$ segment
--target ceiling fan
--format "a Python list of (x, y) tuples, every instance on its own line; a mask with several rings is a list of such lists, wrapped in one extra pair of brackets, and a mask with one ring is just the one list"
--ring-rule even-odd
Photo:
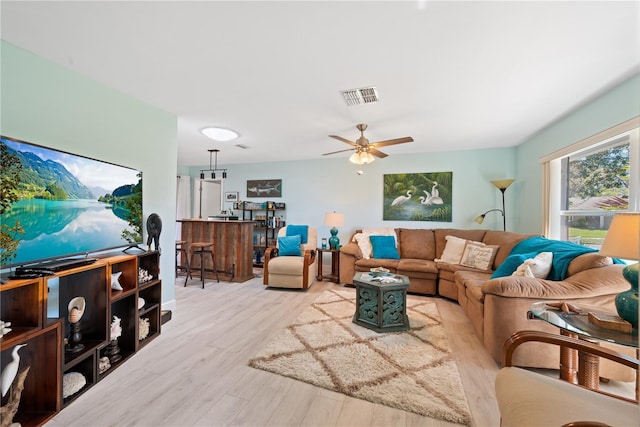
[(329, 135), (330, 137), (346, 143), (352, 146), (352, 148), (323, 154), (323, 156), (335, 154), (347, 151), (355, 150), (356, 152), (348, 159), (352, 162), (358, 164), (366, 164), (374, 161), (375, 157), (382, 158), (387, 157), (387, 155), (376, 148), (387, 146), (410, 142), (414, 141), (412, 137), (406, 137), (393, 139), (370, 143), (368, 139), (364, 137), (364, 132), (367, 128), (367, 124), (359, 124), (355, 127), (361, 132), (361, 136), (354, 142), (342, 137), (335, 135)]

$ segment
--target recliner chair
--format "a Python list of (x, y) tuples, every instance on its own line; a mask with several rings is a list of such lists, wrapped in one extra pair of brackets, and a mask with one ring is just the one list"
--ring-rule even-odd
[[(267, 248), (265, 252), (263, 281), (264, 285), (271, 287), (308, 289), (315, 281), (316, 263), (317, 233), (315, 228), (309, 226), (307, 229), (307, 243), (300, 243), (300, 249), (301, 255), (297, 256), (293, 255), (283, 255), (279, 244), (274, 248)], [(280, 229), (278, 233), (278, 238), (287, 236), (287, 231), (288, 227), (301, 227), (299, 226), (288, 226)]]

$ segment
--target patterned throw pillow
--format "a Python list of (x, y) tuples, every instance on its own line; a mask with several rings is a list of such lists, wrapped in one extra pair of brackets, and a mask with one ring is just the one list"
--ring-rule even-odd
[(461, 265), (487, 271), (492, 269), (493, 262), (499, 248), (497, 245), (490, 245), (478, 244), (475, 242), (468, 242), (464, 250), (460, 263)]

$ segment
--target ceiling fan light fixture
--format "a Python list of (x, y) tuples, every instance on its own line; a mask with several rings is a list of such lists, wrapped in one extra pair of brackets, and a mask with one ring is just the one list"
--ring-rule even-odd
[(364, 152), (364, 151), (360, 153), (360, 159), (362, 164), (369, 164), (375, 161), (375, 157), (368, 152)]
[(234, 140), (238, 138), (239, 134), (232, 130), (223, 128), (215, 127), (206, 127), (200, 131), (206, 136), (213, 140), (218, 141), (222, 141), (222, 142)]
[(349, 161), (355, 164), (359, 164), (358, 165), (362, 164), (362, 161), (360, 157), (360, 153), (356, 152), (349, 157)]

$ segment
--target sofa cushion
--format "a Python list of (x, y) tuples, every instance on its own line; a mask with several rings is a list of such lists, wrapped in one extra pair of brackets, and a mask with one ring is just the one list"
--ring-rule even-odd
[(476, 241), (482, 241), (486, 231), (484, 230), (472, 230), (450, 229), (434, 229), (434, 234), (436, 249), (436, 258), (441, 258), (446, 245), (446, 236), (449, 235), (463, 239), (467, 240)]
[(379, 267), (383, 267), (392, 270), (394, 273), (396, 269), (399, 262), (399, 260), (389, 259), (374, 259), (372, 258), (368, 259), (364, 259), (357, 260), (355, 264), (359, 271), (367, 271), (371, 268)]
[(399, 250), (401, 258), (410, 258), (432, 260), (435, 258), (435, 242), (434, 231), (431, 229), (411, 229), (401, 228), (399, 231)]
[(370, 238), (372, 249), (372, 254), (374, 259), (400, 259), (398, 252), (395, 245), (395, 241), (394, 237), (390, 236), (383, 236), (371, 235)]
[[(534, 235), (492, 230), (488, 230), (482, 239), (482, 242), (488, 245), (497, 245), (500, 247), (494, 260), (493, 270), (497, 269), (511, 253), (514, 246), (520, 242)], [(544, 251), (542, 249), (536, 253)], [(532, 252), (531, 250), (526, 252)]]
[(421, 259), (409, 258), (403, 258), (398, 262), (397, 267), (398, 271), (413, 272), (420, 272), (436, 274), (439, 272), (434, 261)]
[(460, 283), (466, 288), (478, 288), (479, 292), (483, 283), (489, 280), (490, 275), (488, 273), (475, 270), (474, 271), (468, 270), (459, 270), (454, 275), (456, 283)]
[(594, 268), (597, 268), (612, 265), (614, 261), (609, 257), (601, 255), (598, 253), (587, 253), (578, 256), (571, 261), (568, 267), (567, 271), (568, 277), (582, 271)]

